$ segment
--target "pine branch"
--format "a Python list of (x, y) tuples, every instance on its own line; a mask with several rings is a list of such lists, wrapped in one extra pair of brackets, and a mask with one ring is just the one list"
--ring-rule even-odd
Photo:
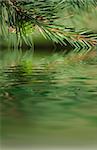
[[(22, 42), (18, 40), (24, 39), (22, 40), (27, 44), (33, 45), (30, 43), (33, 42), (31, 35), (32, 37), (33, 28), (34, 30), (37, 25), (38, 30), (41, 32), (44, 37), (58, 43), (66, 45), (67, 42), (76, 48), (80, 49), (85, 47), (85, 48), (89, 49), (97, 44), (97, 34), (95, 34), (91, 29), (91, 34), (87, 32), (88, 28), (82, 28), (84, 29), (74, 27), (74, 24), (72, 28), (72, 18), (74, 23), (74, 21), (76, 14), (80, 18), (81, 14), (84, 12), (92, 11), (92, 8), (96, 10), (97, 4), (96, 0), (91, 0), (87, 2), (86, 0), (57, 0), (53, 1), (43, 0), (21, 0), (23, 1), (15, 0), (1, 0), (0, 5), (0, 11), (1, 15), (0, 19), (1, 29), (0, 28), (1, 35), (8, 38), (10, 33), (11, 34), (16, 34), (16, 37), (18, 41), (17, 43), (19, 44)], [(68, 26), (64, 24), (67, 22)], [(63, 14), (65, 13), (65, 17)], [(68, 17), (66, 17), (67, 14)], [(59, 21), (62, 20), (61, 22)], [(81, 32), (79, 31), (82, 30)], [(83, 30), (83, 35), (82, 33)]]

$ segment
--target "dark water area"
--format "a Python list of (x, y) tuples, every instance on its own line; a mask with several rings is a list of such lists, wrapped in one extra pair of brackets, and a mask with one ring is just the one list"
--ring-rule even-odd
[(74, 61), (73, 62), (74, 57), (68, 56), (73, 58), (69, 60), (67, 57), (57, 53), (41, 52), (39, 53), (31, 51), (11, 50), (0, 51), (0, 105), (1, 134), (1, 143), (2, 147), (21, 146), (45, 146), (55, 146), (53, 145), (62, 146), (90, 146), (96, 146), (97, 140), (97, 54), (93, 60), (81, 61)]

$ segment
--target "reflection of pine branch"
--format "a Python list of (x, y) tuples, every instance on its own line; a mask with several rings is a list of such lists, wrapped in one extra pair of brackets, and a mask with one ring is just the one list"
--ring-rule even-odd
[[(75, 17), (75, 12), (80, 16), (79, 11), (84, 11), (86, 12), (91, 11), (91, 7), (96, 8), (97, 6), (97, 2), (94, 0), (92, 0), (88, 2), (85, 0), (81, 1), (77, 0), (78, 1), (72, 0), (66, 0), (62, 1), (58, 0), (54, 1), (40, 0), (29, 1), (25, 0), (20, 1), (18, 0), (1, 0), (0, 5), (1, 10), (0, 8), (1, 18), (0, 20), (2, 36), (4, 32), (4, 34), (7, 38), (8, 37), (4, 30), (4, 25), (8, 28), (8, 32), (13, 34), (14, 33), (18, 34), (17, 35), (18, 39), (22, 38), (25, 43), (32, 43), (28, 41), (32, 39), (32, 31), (34, 28), (34, 26), (37, 26), (39, 30), (45, 38), (47, 38), (57, 43), (63, 44), (66, 45), (66, 41), (70, 43), (69, 44), (79, 48), (80, 47), (88, 47), (95, 46), (97, 43), (97, 36), (91, 29), (91, 34), (86, 31), (89, 29), (84, 28), (83, 32), (87, 33), (87, 35), (80, 32), (80, 28), (76, 31), (74, 26), (66, 25), (60, 21), (60, 19), (64, 22), (64, 18), (67, 22), (67, 19), (71, 19)], [(62, 16), (65, 12), (66, 14), (67, 15), (63, 16)], [(92, 7), (89, 6), (91, 5)], [(69, 17), (64, 17), (67, 16)], [(27, 37), (29, 36), (30, 38)], [(20, 43), (19, 41), (18, 44)]]

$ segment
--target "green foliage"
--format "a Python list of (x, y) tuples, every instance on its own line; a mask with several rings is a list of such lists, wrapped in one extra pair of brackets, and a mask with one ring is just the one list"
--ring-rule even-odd
[(96, 25), (97, 23), (96, 19), (97, 15), (97, 4), (96, 0), (43, 0), (21, 0), (23, 1), (17, 0), (1, 0), (0, 3), (0, 15), (1, 13), (0, 22), (0, 34), (1, 38), (9, 43), (9, 47), (12, 46), (12, 47), (17, 46), (16, 45), (21, 47), (22, 43), (24, 43), (32, 47), (33, 45), (33, 32), (34, 34), (37, 29), (44, 37), (45, 38), (51, 40), (56, 43), (59, 43), (63, 45), (67, 45), (68, 44), (76, 48), (78, 51), (84, 48), (87, 49), (91, 49), (91, 47), (96, 45), (97, 43), (97, 29)]

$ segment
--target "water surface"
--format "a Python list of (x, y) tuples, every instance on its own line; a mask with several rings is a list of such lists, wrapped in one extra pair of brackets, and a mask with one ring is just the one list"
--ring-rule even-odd
[(76, 146), (95, 146), (97, 139), (97, 59), (96, 55), (94, 59), (89, 59), (86, 61), (74, 61), (74, 55), (70, 61), (67, 57), (57, 53), (51, 53), (47, 52), (43, 53), (37, 53), (32, 51), (10, 50), (2, 50), (0, 53), (0, 92), (1, 114), (1, 141), (2, 147), (7, 146), (33, 146), (41, 145)]

